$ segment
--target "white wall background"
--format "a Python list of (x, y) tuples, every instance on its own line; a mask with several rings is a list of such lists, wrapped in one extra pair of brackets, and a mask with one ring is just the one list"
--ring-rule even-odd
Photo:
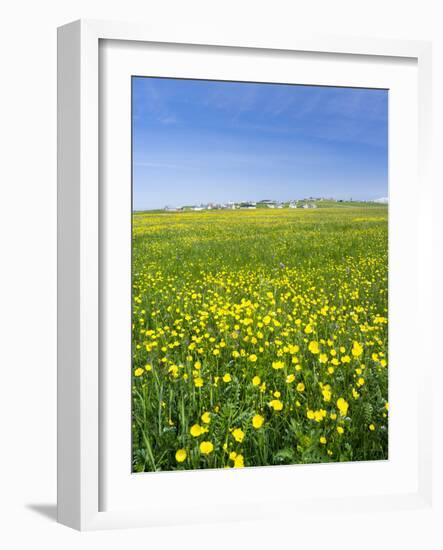
[[(200, 26), (238, 33), (249, 28), (269, 36), (309, 29), (319, 33), (434, 40), (434, 73), (436, 158), (441, 157), (442, 136), (443, 60), (443, 17), (440, 0), (287, 0), (186, 0), (58, 0), (15, 0), (1, 6), (0, 163), (0, 366), (2, 378), (0, 398), (1, 439), (0, 464), (0, 546), (9, 550), (28, 546), (36, 548), (129, 548), (195, 549), (204, 548), (297, 548), (301, 533), (312, 532), (312, 548), (327, 548), (333, 542), (341, 544), (341, 548), (387, 548), (389, 543), (404, 548), (441, 548), (443, 535), (432, 526), (430, 514), (398, 513), (388, 517), (376, 516), (370, 518), (357, 514), (345, 519), (338, 516), (315, 518), (301, 525), (275, 522), (193, 527), (80, 534), (54, 523), (56, 487), (56, 89), (56, 27), (77, 18), (111, 19), (187, 26), (191, 30)], [(433, 200), (428, 207), (434, 209), (436, 233), (442, 248), (441, 201)], [(349, 540), (346, 527), (348, 522), (361, 523), (361, 538)], [(434, 178), (440, 188), (443, 181), (441, 167), (436, 165)], [(441, 336), (435, 324), (433, 338), (440, 342)], [(416, 353), (419, 365), (419, 342), (410, 349)], [(441, 406), (437, 401), (435, 414), (441, 414)], [(441, 302), (442, 292), (438, 287), (436, 297)], [(443, 279), (441, 269), (435, 278)]]

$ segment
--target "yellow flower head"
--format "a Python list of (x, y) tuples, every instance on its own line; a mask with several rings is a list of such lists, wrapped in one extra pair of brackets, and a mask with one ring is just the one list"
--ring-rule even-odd
[(336, 431), (337, 429), (337, 431), (341, 436), (344, 432), (344, 428), (341, 426), (337, 426)]
[(226, 383), (229, 383), (232, 379), (230, 374), (229, 373), (225, 373), (223, 377), (223, 381)]
[(269, 404), (270, 407), (274, 409), (274, 411), (281, 411), (283, 408), (283, 403), (278, 399), (273, 399)]
[(295, 379), (295, 375), (293, 374), (291, 374), (286, 377), (286, 381), (288, 384), (292, 383)]
[(195, 387), (199, 388), (202, 387), (204, 382), (202, 378), (200, 377), (198, 377), (194, 379), (194, 383)]
[(193, 437), (197, 437), (204, 433), (205, 433), (205, 429), (200, 426), (201, 425), (195, 424), (191, 427), (190, 432), (190, 433)]
[(257, 360), (257, 356), (255, 354), (251, 354), (248, 358), (249, 361), (252, 362), (256, 362)]
[(214, 451), (214, 446), (212, 442), (206, 441), (202, 441), (204, 442), (201, 442), (199, 447), (201, 453), (207, 455)]
[(363, 352), (363, 346), (359, 343), (355, 341), (353, 342), (352, 355), (355, 357), (359, 357)]
[(239, 428), (237, 428), (232, 431), (232, 435), (237, 442), (242, 442), (245, 436), (245, 433)]
[(255, 429), (260, 429), (264, 422), (264, 417), (258, 414), (257, 414), (253, 416), (252, 420), (252, 424)]
[(309, 351), (313, 354), (317, 354), (320, 352), (319, 345), (317, 341), (311, 341), (308, 346)]
[(141, 376), (144, 372), (144, 369), (139, 367), (140, 368), (135, 369), (134, 374), (137, 377)]
[(259, 376), (254, 376), (252, 380), (252, 383), (255, 387), (256, 386), (260, 385), (261, 381), (261, 380)]
[(322, 393), (324, 401), (329, 402), (331, 399), (332, 394), (331, 389), (329, 385), (325, 385), (322, 389)]
[(299, 382), (296, 387), (297, 391), (300, 392), (304, 392), (305, 388), (305, 386), (303, 382)]
[(201, 415), (201, 419), (203, 423), (209, 424), (211, 419), (210, 414), (209, 412), (205, 412)]
[(316, 422), (320, 422), (325, 418), (327, 413), (326, 412), (324, 409), (319, 409), (321, 410), (314, 411), (314, 418)]
[(235, 456), (234, 463), (234, 468), (243, 468), (244, 466), (244, 459), (243, 455), (239, 454)]
[(327, 441), (326, 437), (322, 436), (320, 438), (320, 443), (322, 444), (326, 444), (327, 442)]
[(187, 456), (187, 453), (185, 449), (180, 449), (178, 450), (177, 450), (175, 455), (176, 461), (180, 463), (185, 461)]
[(283, 361), (274, 361), (272, 364), (272, 368), (277, 370), (280, 369), (284, 368), (285, 365)]
[(340, 397), (337, 401), (336, 403), (339, 410), (341, 416), (346, 416), (348, 409), (349, 405), (347, 402), (344, 398)]

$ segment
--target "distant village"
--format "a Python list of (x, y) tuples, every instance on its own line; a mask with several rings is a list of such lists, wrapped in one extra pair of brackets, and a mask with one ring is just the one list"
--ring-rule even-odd
[[(297, 208), (312, 209), (318, 208), (318, 203), (323, 201), (341, 203), (345, 201), (332, 198), (316, 197), (310, 197), (306, 198), (280, 202), (275, 200), (265, 199), (257, 202), (255, 201), (216, 203), (210, 203), (177, 207), (164, 206), (164, 210), (169, 212), (192, 211), (226, 210), (234, 210), (238, 209), (243, 210), (251, 210), (259, 208), (281, 209), (285, 208), (289, 208), (293, 209)], [(353, 202), (351, 198), (349, 202)]]

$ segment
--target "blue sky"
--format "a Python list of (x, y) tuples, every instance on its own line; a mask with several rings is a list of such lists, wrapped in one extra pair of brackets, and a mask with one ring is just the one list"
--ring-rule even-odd
[(325, 196), (339, 199), (370, 200), (388, 196), (388, 91), (346, 88), (133, 77), (133, 208), (139, 210), (213, 202), (271, 199), (286, 200), (314, 196)]

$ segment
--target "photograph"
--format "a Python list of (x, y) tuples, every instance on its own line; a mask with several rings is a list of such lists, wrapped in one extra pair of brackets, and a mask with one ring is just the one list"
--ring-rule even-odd
[(388, 460), (388, 202), (388, 89), (152, 77), (148, 75), (131, 77), (132, 203), (132, 331), (131, 386), (132, 473)]

